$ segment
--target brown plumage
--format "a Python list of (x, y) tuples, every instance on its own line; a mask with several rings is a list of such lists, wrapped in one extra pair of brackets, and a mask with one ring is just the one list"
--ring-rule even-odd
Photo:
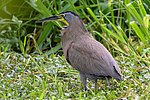
[[(66, 22), (68, 26), (62, 30), (61, 36), (62, 48), (66, 59), (70, 65), (74, 68), (79, 71), (81, 80), (84, 86), (85, 91), (87, 88), (86, 84), (87, 78), (95, 81), (95, 84), (97, 84), (97, 79), (101, 79), (102, 78), (106, 79), (107, 82), (109, 86), (109, 83), (108, 78), (111, 77), (115, 78), (117, 80), (121, 80), (123, 79), (122, 76), (120, 69), (118, 65), (112, 56), (106, 48), (99, 42), (94, 39), (89, 33), (86, 29), (82, 21), (78, 15), (72, 12), (68, 11), (69, 12), (64, 12), (60, 14), (62, 16), (55, 19), (58, 19), (63, 18)], [(55, 17), (50, 17), (49, 20), (50, 20)]]

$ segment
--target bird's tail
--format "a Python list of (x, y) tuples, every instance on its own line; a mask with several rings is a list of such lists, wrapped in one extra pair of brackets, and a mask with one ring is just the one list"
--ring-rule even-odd
[(121, 76), (115, 79), (118, 81), (123, 81), (124, 77), (123, 79), (123, 75), (119, 75)]

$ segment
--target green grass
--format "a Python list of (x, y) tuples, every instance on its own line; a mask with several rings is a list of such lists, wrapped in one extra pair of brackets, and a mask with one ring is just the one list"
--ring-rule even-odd
[[(50, 3), (49, 0), (4, 0), (0, 5), (0, 12), (1, 10), (0, 19), (0, 99), (39, 99), (64, 100), (68, 99), (77, 100), (114, 100), (121, 98), (132, 100), (150, 100), (150, 34), (150, 2), (147, 0), (124, 0), (124, 2), (117, 0), (63, 0), (65, 1), (57, 0), (52, 0)], [(58, 13), (68, 10), (73, 11), (80, 15), (86, 27), (92, 35), (108, 49), (117, 61), (122, 70), (124, 77), (124, 81), (118, 83), (118, 82), (112, 79), (110, 88), (109, 90), (104, 80), (99, 80), (98, 85), (98, 90), (94, 92), (93, 83), (90, 80), (88, 86), (89, 88), (87, 92), (83, 91), (78, 72), (69, 65), (62, 54), (60, 43), (60, 29), (63, 25), (57, 22), (51, 22), (42, 24), (37, 24), (36, 21), (44, 17), (48, 17), (54, 14), (60, 14)]]
[[(120, 56), (122, 55), (115, 57), (118, 62), (122, 70), (122, 72), (124, 76), (124, 81), (118, 83), (118, 82), (113, 79), (109, 82), (111, 82), (110, 90), (107, 86), (106, 82), (103, 80), (99, 80), (98, 83), (98, 89), (96, 92), (93, 87), (93, 82), (89, 81), (88, 84), (88, 88), (89, 88), (87, 92), (84, 92), (84, 91), (79, 78), (79, 73), (70, 66), (63, 57), (52, 55), (50, 56), (34, 54), (24, 56), (20, 54), (14, 52), (8, 53), (1, 52), (0, 55), (0, 66), (1, 64), (0, 73), (0, 98), (3, 99), (38, 99), (42, 100), (43, 99), (62, 100), (71, 99), (84, 100), (84, 99), (88, 100), (95, 99), (93, 98), (100, 100), (111, 100), (121, 98), (126, 98), (129, 100), (137, 99), (142, 100), (149, 100), (150, 98), (150, 79), (149, 66), (147, 66), (141, 61), (134, 58), (133, 59), (131, 54), (129, 57)], [(84, 96), (87, 95), (87, 97)]]

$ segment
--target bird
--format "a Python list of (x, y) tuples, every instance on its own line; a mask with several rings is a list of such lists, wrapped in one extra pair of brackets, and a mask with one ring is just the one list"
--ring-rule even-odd
[(121, 72), (121, 70), (119, 66), (108, 50), (90, 34), (86, 28), (82, 20), (79, 15), (72, 11), (66, 11), (56, 15), (39, 20), (38, 22), (53, 21), (59, 21), (63, 22), (66, 26), (61, 30), (61, 43), (63, 52), (65, 57), (67, 61), (72, 67), (78, 71), (80, 75), (80, 79), (83, 85), (85, 92), (87, 89), (87, 80), (93, 80), (95, 83), (95, 88), (97, 88), (97, 80), (100, 79), (105, 79), (109, 87), (110, 84), (109, 79), (112, 78), (116, 79), (117, 81), (121, 81), (123, 80), (123, 76)]

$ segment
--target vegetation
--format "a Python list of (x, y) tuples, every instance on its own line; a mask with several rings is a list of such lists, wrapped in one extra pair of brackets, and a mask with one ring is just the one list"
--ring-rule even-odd
[[(139, 100), (150, 100), (150, 0), (113, 0), (64, 0), (65, 1), (57, 0), (51, 0), (53, 1), (45, 0), (2, 0), (0, 7), (1, 14), (0, 15), (0, 98), (3, 99), (50, 99), (55, 100), (60, 99), (81, 99), (92, 100), (90, 99), (107, 100), (120, 99), (122, 98), (132, 100), (134, 99)], [(78, 72), (71, 67), (66, 61), (62, 53), (60, 42), (60, 30), (63, 26), (63, 23), (54, 22), (39, 24), (35, 22), (43, 17), (47, 17), (68, 10), (73, 11), (80, 15), (90, 33), (108, 49), (117, 61), (122, 70), (125, 80), (119, 83), (113, 79), (111, 81), (111, 85), (110, 90), (104, 80), (99, 80), (99, 87), (97, 91), (94, 91), (93, 84), (90, 80), (89, 88), (87, 92), (83, 91), (83, 87), (81, 85)]]

